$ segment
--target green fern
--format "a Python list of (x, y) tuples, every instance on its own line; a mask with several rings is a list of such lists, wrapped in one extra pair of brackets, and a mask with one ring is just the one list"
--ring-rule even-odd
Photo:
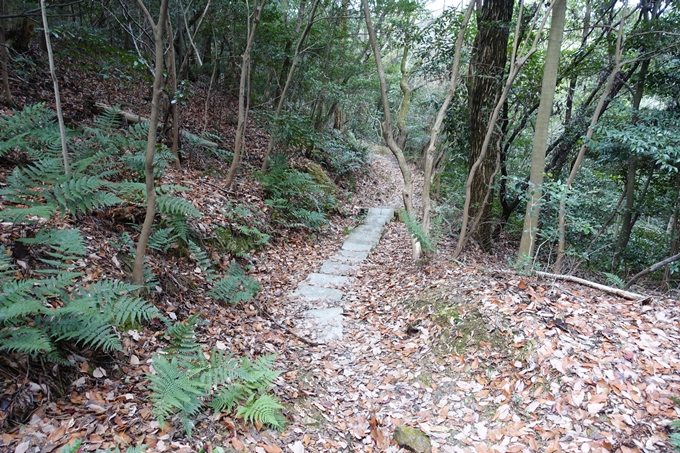
[(200, 346), (196, 341), (195, 327), (199, 322), (198, 314), (194, 314), (184, 322), (178, 322), (169, 327), (166, 333), (170, 346), (164, 349), (163, 354), (154, 355), (153, 364), (155, 374), (147, 376), (152, 383), (151, 387), (152, 393), (150, 397), (154, 405), (153, 415), (162, 421), (174, 414), (178, 414), (189, 436), (193, 426), (191, 420), (193, 416), (203, 405), (204, 400), (209, 399), (208, 406), (217, 412), (230, 411), (238, 407), (239, 412), (247, 421), (265, 423), (275, 427), (282, 426), (277, 414), (281, 407), (275, 399), (256, 401), (268, 392), (273, 382), (280, 372), (272, 369), (276, 356), (263, 356), (252, 362), (246, 358), (239, 361), (229, 353), (213, 348), (209, 356), (205, 356)]
[(259, 290), (260, 286), (257, 280), (247, 276), (242, 268), (239, 264), (234, 262), (230, 266), (227, 272), (227, 276), (216, 282), (209, 294), (218, 299), (228, 303), (238, 303), (252, 299)]
[(274, 209), (272, 217), (273, 222), (289, 227), (300, 227), (315, 230), (319, 229), (328, 222), (325, 212), (333, 209), (338, 205), (335, 197), (320, 184), (318, 184), (310, 174), (301, 172), (289, 167), (282, 156), (274, 157), (269, 173), (259, 173), (258, 175), (267, 196), (266, 203)]
[(169, 340), (170, 346), (165, 349), (165, 351), (172, 354), (183, 361), (190, 362), (196, 360), (196, 357), (202, 353), (200, 346), (196, 343), (195, 334), (195, 326), (199, 319), (199, 314), (194, 314), (183, 323), (177, 322), (173, 324), (167, 329), (166, 336)]
[(278, 399), (268, 394), (263, 394), (256, 398), (253, 397), (244, 405), (239, 408), (238, 415), (243, 417), (245, 421), (251, 423), (260, 422), (271, 426), (276, 429), (283, 429), (283, 424), (279, 412), (283, 407)]
[(421, 226), (417, 221), (412, 214), (403, 209), (402, 209), (400, 213), (404, 223), (405, 224), (410, 235), (415, 238), (415, 240), (419, 242), (424, 250), (435, 251), (435, 248), (430, 238), (423, 230)]
[(231, 412), (236, 407), (237, 407), (240, 401), (247, 400), (249, 394), (247, 388), (239, 383), (220, 387), (208, 404), (214, 411), (215, 415), (219, 414), (221, 412)]
[[(40, 244), (45, 246), (51, 250), (44, 253), (50, 258), (41, 258), (42, 262), (54, 267), (57, 271), (74, 267), (72, 262), (86, 255), (86, 249), (84, 241), (78, 229), (59, 230), (55, 229), (43, 228), (37, 232), (35, 236), (31, 238), (20, 238), (16, 241), (28, 244)], [(43, 270), (43, 272), (54, 272), (54, 270)]]
[(204, 250), (192, 241), (188, 241), (189, 249), (191, 253), (191, 257), (196, 261), (198, 267), (201, 271), (205, 277), (207, 281), (211, 282), (216, 278), (216, 274), (212, 267), (212, 263)]
[(10, 352), (17, 352), (33, 356), (54, 351), (54, 347), (52, 339), (44, 332), (38, 328), (30, 327), (25, 327), (14, 330), (0, 330), (0, 350), (4, 350)]
[(181, 215), (185, 217), (194, 217), (199, 218), (203, 215), (190, 202), (184, 199), (164, 194), (157, 197), (156, 205), (159, 213), (170, 215)]
[(151, 236), (148, 241), (148, 246), (152, 249), (161, 252), (166, 252), (176, 241), (179, 237), (178, 233), (173, 233), (174, 229), (172, 226), (167, 228), (161, 228), (156, 230)]
[(153, 403), (153, 414), (162, 424), (172, 413), (179, 412), (182, 418), (189, 437), (191, 434), (191, 423), (188, 419), (200, 409), (202, 404), (201, 399), (207, 390), (205, 384), (195, 378), (196, 370), (186, 370), (180, 363), (176, 357), (171, 357), (169, 361), (162, 355), (158, 354), (153, 356), (153, 367), (156, 374), (147, 374), (148, 379), (152, 382), (150, 387), (151, 393), (150, 398)]
[(606, 272), (602, 272), (606, 277), (607, 284), (618, 288), (622, 288), (625, 286), (625, 282), (618, 276), (614, 274)]

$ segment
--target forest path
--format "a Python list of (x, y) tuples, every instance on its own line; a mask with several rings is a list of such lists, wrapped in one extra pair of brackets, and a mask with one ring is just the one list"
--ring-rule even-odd
[[(432, 446), (415, 451), (482, 453), (492, 452), (644, 452), (670, 451), (663, 427), (678, 416), (670, 397), (680, 393), (680, 310), (675, 301), (660, 299), (647, 306), (568, 283), (540, 281), (508, 270), (506, 260), (513, 251), (498, 246), (497, 256), (480, 254), (472, 248), (457, 262), (449, 259), (454, 239), (447, 235), (439, 239), (437, 254), (429, 260), (413, 263), (408, 232), (402, 222), (387, 222), (379, 243), (351, 275), (353, 280), (343, 288), (342, 339), (312, 346), (291, 337), (278, 362), (285, 369), (279, 389), (291, 403), (286, 414), (290, 422), (283, 433), (262, 434), (262, 444), (278, 445), (290, 452), (407, 452), (392, 437), (400, 425), (415, 428), (426, 434)], [(392, 156), (375, 152), (370, 181), (375, 186), (355, 202), (361, 206), (378, 206), (390, 202), (397, 207), (401, 197), (401, 174)], [(312, 341), (315, 333), (305, 328), (305, 311), (312, 308), (291, 297), (284, 303), (289, 326)], [(416, 188), (423, 181), (414, 170)]]

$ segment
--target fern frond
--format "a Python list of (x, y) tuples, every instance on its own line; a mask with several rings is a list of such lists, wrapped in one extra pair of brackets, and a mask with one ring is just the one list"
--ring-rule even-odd
[(104, 187), (108, 187), (109, 183), (95, 176), (84, 176), (77, 178), (71, 179), (60, 184), (54, 184), (52, 191), (52, 198), (62, 207), (72, 214), (79, 212), (86, 213), (99, 208), (116, 205), (124, 201), (111, 193), (101, 190)]
[(121, 115), (119, 114), (120, 108), (119, 104), (110, 108), (108, 108), (101, 114), (96, 117), (93, 124), (93, 128), (99, 130), (110, 131), (119, 127), (122, 125)]
[(0, 211), (0, 219), (14, 223), (18, 223), (23, 221), (32, 222), (30, 223), (37, 222), (41, 219), (50, 219), (52, 215), (56, 212), (57, 207), (55, 204), (43, 205), (32, 206), (28, 208), (6, 208)]
[(16, 267), (12, 261), (9, 255), (7, 250), (4, 245), (0, 245), (0, 284), (4, 284), (6, 280), (16, 269)]
[(625, 286), (625, 282), (617, 275), (612, 273), (604, 272), (603, 273), (606, 277), (607, 284), (618, 288), (622, 288)]
[(157, 197), (157, 209), (161, 214), (180, 215), (187, 217), (195, 217), (199, 218), (203, 215), (190, 202), (184, 199), (163, 194)]
[(277, 416), (280, 410), (284, 407), (277, 398), (268, 394), (264, 394), (240, 407), (238, 411), (238, 415), (242, 416), (246, 422), (254, 423), (257, 422), (265, 424), (277, 429), (283, 429), (283, 423), (281, 418)]
[(199, 314), (194, 314), (184, 322), (176, 322), (166, 330), (166, 335), (171, 345), (165, 351), (185, 360), (191, 361), (195, 360), (197, 355), (202, 353), (200, 347), (196, 342), (195, 335), (195, 326), (198, 322), (199, 318)]
[(248, 392), (246, 388), (239, 384), (233, 384), (220, 387), (219, 389), (208, 404), (214, 411), (215, 415), (223, 411), (230, 412), (237, 406), (238, 402), (247, 398)]
[(44, 253), (51, 258), (40, 258), (41, 261), (57, 268), (69, 268), (74, 266), (68, 263), (81, 258), (86, 254), (85, 242), (78, 229), (66, 230), (60, 230), (49, 228), (42, 228), (33, 238), (21, 238), (16, 240), (25, 244), (40, 244), (45, 245), (51, 250)]
[(234, 380), (237, 376), (237, 371), (240, 366), (240, 361), (234, 358), (233, 355), (223, 351), (219, 351), (215, 348), (213, 348), (209, 359), (204, 359), (202, 353), (200, 356), (204, 362), (202, 366), (203, 370), (199, 377), (200, 380), (206, 384), (207, 388), (211, 388)]
[(156, 418), (162, 422), (173, 413), (179, 410), (186, 416), (190, 416), (197, 411), (200, 406), (200, 399), (206, 390), (205, 384), (190, 377), (184, 368), (180, 366), (176, 357), (172, 357), (169, 361), (162, 355), (153, 355), (153, 367), (156, 374), (147, 374), (147, 378), (152, 382), (150, 386), (151, 393), (150, 398), (154, 405), (153, 413)]
[(205, 276), (207, 281), (212, 281), (215, 279), (216, 275), (212, 268), (212, 262), (208, 257), (206, 252), (199, 246), (192, 241), (188, 241), (188, 246), (191, 253), (191, 257), (195, 260), (197, 265)]
[(422, 228), (412, 214), (403, 209), (401, 211), (401, 215), (409, 233), (412, 236), (421, 244), (422, 248), (431, 251), (435, 251), (435, 248), (426, 232), (424, 232)]
[(34, 327), (25, 327), (14, 330), (0, 330), (0, 350), (23, 353), (33, 356), (43, 353), (48, 353), (54, 350), (51, 340), (42, 330)]
[(172, 226), (168, 228), (162, 228), (155, 231), (148, 241), (148, 247), (154, 250), (161, 252), (165, 252), (175, 243), (178, 238), (178, 234), (173, 234), (174, 229)]
[[(122, 345), (118, 336), (114, 333), (110, 324), (97, 316), (93, 316), (86, 306), (82, 306), (83, 310), (78, 312), (72, 302), (65, 307), (55, 310), (54, 317), (45, 320), (50, 332), (56, 341), (67, 340), (72, 340), (84, 347), (90, 347), (107, 351), (122, 351)], [(81, 316), (86, 313), (90, 316)]]
[(232, 263), (227, 272), (228, 275), (215, 283), (209, 294), (214, 297), (229, 303), (238, 303), (252, 299), (259, 290), (260, 286), (257, 280), (247, 276), (241, 266), (236, 263)]

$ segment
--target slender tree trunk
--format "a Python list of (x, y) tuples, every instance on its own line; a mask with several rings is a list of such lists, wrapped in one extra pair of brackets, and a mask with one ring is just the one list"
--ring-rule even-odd
[[(597, 123), (602, 112), (606, 101), (610, 94), (617, 76), (620, 71), (622, 65), (621, 60), (621, 48), (623, 32), (623, 27), (625, 20), (625, 8), (620, 24), (616, 44), (614, 68), (610, 74), (604, 91), (601, 96), (592, 118), (586, 134), (586, 138), (584, 143), (580, 149), (565, 186), (568, 191), (571, 187), (582, 162), (587, 148), (587, 143), (592, 137), (594, 131), (594, 127)], [(558, 236), (559, 234), (557, 257), (554, 267), (554, 272), (558, 274), (561, 273), (564, 260), (566, 239), (566, 200), (567, 194), (560, 202), (558, 217)]]
[(167, 35), (169, 43), (168, 60), (168, 65), (170, 69), (170, 82), (172, 90), (170, 101), (170, 106), (172, 117), (172, 152), (175, 159), (175, 168), (180, 170), (181, 166), (178, 152), (179, 146), (179, 125), (177, 91), (177, 75), (173, 33), (173, 31), (169, 15), (166, 16)]
[(420, 66), (420, 61), (415, 63), (410, 70), (407, 66), (410, 49), (410, 43), (406, 43), (404, 47), (400, 67), (401, 73), (400, 84), (400, 88), (402, 92), (402, 99), (396, 122), (397, 124), (398, 134), (397, 143), (400, 149), (404, 150), (405, 148), (408, 132), (406, 124), (406, 119), (409, 109), (412, 96), (412, 90), (409, 84), (409, 79), (412, 72)]
[(525, 216), (519, 251), (519, 262), (529, 263), (533, 256), (542, 196), (543, 174), (549, 131), (549, 126), (552, 110), (558, 72), (560, 53), (566, 14), (566, 0), (555, 0), (553, 8), (548, 46), (545, 61), (540, 103), (537, 116), (533, 146), (529, 188), (529, 199)]
[[(8, 71), (8, 55), (5, 37), (5, 19), (0, 19), (0, 69), (2, 72), (2, 82), (6, 104), (11, 106), (13, 102), (9, 84)], [(4, 15), (4, 0), (0, 0), (0, 15)]]
[(168, 0), (161, 0), (158, 22), (154, 23), (153, 19), (142, 0), (136, 0), (152, 26), (155, 45), (155, 65), (151, 115), (147, 143), (145, 165), (145, 175), (147, 202), (147, 206), (145, 218), (136, 248), (135, 261), (132, 276), (132, 283), (139, 285), (144, 285), (143, 272), (146, 249), (151, 232), (155, 213), (156, 195), (154, 181), (154, 158), (158, 126), (159, 106), (163, 82), (163, 54), (164, 48), (163, 37), (168, 7)]
[(314, 22), (315, 14), (320, 1), (321, 0), (314, 0), (309, 16), (307, 24), (298, 41), (292, 61), (289, 68), (287, 78), (285, 84), (279, 97), (274, 116), (275, 122), (274, 126), (263, 161), (262, 167), (262, 171), (266, 171), (269, 164), (269, 157), (274, 145), (277, 131), (276, 128), (276, 123), (283, 107), (284, 102), (291, 84), (295, 70), (299, 61), (300, 54), (303, 46)]
[[(478, 31), (470, 67), (471, 76), (469, 89), (470, 141), (469, 169), (473, 167), (481, 153), (487, 130), (494, 127), (489, 120), (503, 86), (502, 78), (506, 62), (510, 25), (512, 17), (514, 0), (483, 0), (478, 18)], [(470, 215), (475, 216), (480, 209), (484, 211), (479, 228), (476, 232), (475, 236), (483, 250), (487, 252), (491, 250), (491, 205), (482, 203), (487, 191), (487, 183), (494, 168), (495, 153), (487, 153), (487, 157), (483, 159), (476, 172), (471, 188)]]
[(370, 43), (374, 56), (380, 84), (382, 101), (384, 114), (384, 121), (381, 125), (382, 133), (388, 147), (396, 158), (404, 180), (404, 188), (402, 194), (404, 205), (407, 212), (413, 214), (413, 185), (411, 172), (402, 150), (398, 146), (393, 136), (389, 101), (385, 74), (375, 32), (372, 24), (368, 2), (367, 0), (362, 0), (365, 17)]
[(45, 40), (48, 56), (51, 76), (53, 83), (58, 121), (59, 125), (63, 161), (65, 174), (70, 175), (68, 152), (65, 127), (59, 92), (59, 87), (53, 55), (46, 12), (45, 0), (40, 0)]
[[(374, 56), (380, 84), (381, 93), (384, 115), (384, 121), (381, 125), (382, 133), (388, 147), (397, 160), (404, 182), (404, 187), (402, 194), (405, 209), (409, 214), (413, 214), (413, 185), (411, 172), (402, 150), (398, 145), (394, 139), (392, 128), (390, 107), (385, 74), (375, 32), (372, 23), (368, 4), (368, 0), (362, 0), (369, 40)], [(413, 249), (413, 258), (417, 260), (420, 256), (421, 250), (420, 244), (415, 239), (412, 243)]]
[(248, 80), (250, 76), (250, 57), (253, 46), (256, 33), (266, 1), (262, 0), (258, 10), (256, 1), (253, 8), (255, 8), (253, 22), (248, 36), (246, 48), (242, 56), (242, 64), (239, 91), (239, 106), (238, 121), (235, 138), (233, 159), (225, 181), (226, 188), (229, 188), (233, 182), (240, 162), (240, 154), (244, 139), (247, 115), (246, 107), (248, 87)]
[(212, 87), (215, 80), (216, 72), (219, 60), (219, 57), (217, 53), (217, 40), (215, 35), (213, 34), (214, 47), (213, 62), (213, 68), (210, 81), (205, 103), (204, 110), (204, 120), (203, 129), (204, 133), (207, 129), (208, 117), (208, 110), (210, 103), (210, 99)]
[(466, 29), (470, 18), (474, 9), (474, 1), (471, 0), (462, 22), (458, 35), (456, 43), (451, 71), (451, 76), (446, 97), (440, 108), (431, 131), (429, 142), (424, 152), (425, 161), (424, 170), (424, 181), (422, 198), (423, 208), (422, 228), (425, 233), (429, 234), (431, 223), (431, 187), (434, 172), (441, 157), (435, 159), (436, 146), (447, 111), (457, 89), (460, 63), (460, 57)]
[[(612, 259), (612, 272), (616, 272), (619, 266), (621, 256), (627, 247), (634, 226), (633, 215), (633, 211), (635, 199), (635, 185), (637, 169), (637, 155), (633, 154), (629, 159), (626, 184), (626, 205), (623, 218), (622, 225), (615, 252)], [(633, 112), (632, 122), (635, 123), (639, 120), (638, 113), (644, 92), (646, 75), (648, 71), (650, 60), (646, 60), (641, 63), (638, 81), (636, 83), (636, 89), (633, 96), (632, 108)], [(640, 202), (644, 201), (641, 198)]]
[[(211, 4), (211, 0), (208, 0), (205, 8), (200, 18), (199, 19), (193, 34), (189, 31), (189, 25), (186, 17), (186, 13), (181, 3), (179, 3), (179, 6), (182, 11), (186, 33), (200, 67), (203, 63), (200, 54), (194, 42), (199, 31), (204, 18), (208, 11)], [(188, 64), (190, 52), (186, 52), (183, 57), (178, 73), (181, 77), (188, 68)]]

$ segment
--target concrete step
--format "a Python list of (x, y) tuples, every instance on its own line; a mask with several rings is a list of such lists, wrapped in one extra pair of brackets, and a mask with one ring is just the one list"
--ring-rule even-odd
[(324, 286), (328, 285), (335, 286), (343, 286), (351, 281), (351, 278), (346, 276), (332, 275), (327, 274), (323, 273), (312, 273), (306, 278), (305, 282), (311, 285), (316, 286)]

